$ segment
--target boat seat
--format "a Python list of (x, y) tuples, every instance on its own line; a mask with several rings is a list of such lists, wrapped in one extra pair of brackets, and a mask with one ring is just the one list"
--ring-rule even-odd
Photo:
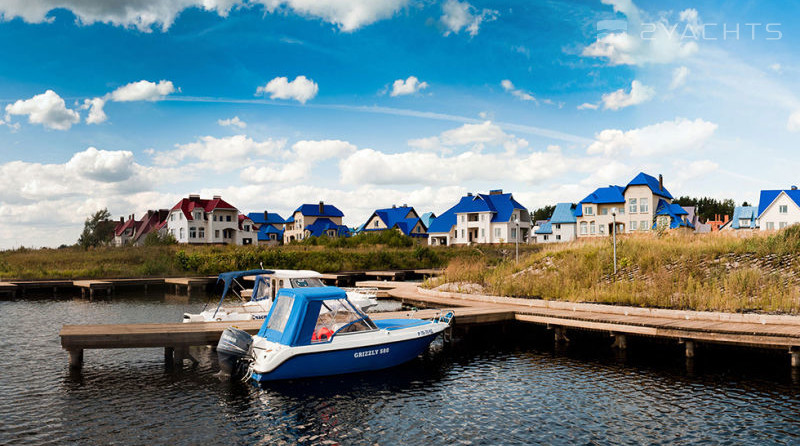
[(374, 324), (379, 328), (389, 330), (389, 331), (394, 330), (427, 324), (431, 323), (429, 321), (417, 319), (383, 319), (381, 320), (373, 320)]

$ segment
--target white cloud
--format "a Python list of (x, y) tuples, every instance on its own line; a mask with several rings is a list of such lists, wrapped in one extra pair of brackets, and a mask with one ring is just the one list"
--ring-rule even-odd
[(774, 63), (768, 66), (769, 69), (779, 74), (783, 72), (783, 68), (781, 64), (779, 63)]
[(578, 111), (579, 110), (588, 110), (586, 109), (594, 110), (598, 109), (599, 106), (597, 104), (589, 103), (584, 103), (582, 104), (577, 106)]
[(690, 71), (686, 66), (681, 66), (673, 69), (672, 79), (669, 88), (670, 90), (674, 90), (681, 87), (685, 84)]
[(291, 162), (289, 163), (257, 167), (255, 166), (249, 166), (242, 170), (240, 177), (244, 181), (248, 183), (293, 183), (307, 179), (310, 174), (311, 165), (303, 162)]
[(610, 65), (637, 65), (670, 63), (676, 60), (689, 57), (698, 51), (697, 38), (702, 32), (696, 10), (684, 10), (679, 15), (679, 23), (670, 24), (665, 16), (645, 23), (640, 10), (633, 4), (632, 0), (602, 0), (602, 3), (612, 5), (615, 12), (624, 13), (627, 18), (627, 31), (609, 33), (598, 37), (596, 41), (583, 49), (582, 56), (606, 58)]
[(162, 99), (166, 96), (176, 91), (172, 81), (162, 80), (157, 83), (145, 80), (137, 81), (118, 88), (110, 93), (110, 99), (116, 102), (143, 101), (156, 101)]
[(268, 82), (265, 86), (260, 86), (257, 88), (256, 95), (265, 95), (269, 94), (271, 99), (292, 99), (304, 104), (309, 100), (315, 97), (318, 92), (318, 84), (302, 75), (296, 77), (293, 81), (289, 82), (287, 77), (277, 77)]
[(182, 11), (189, 8), (198, 8), (214, 12), (225, 18), (233, 8), (243, 8), (261, 4), (267, 13), (292, 11), (301, 15), (319, 19), (337, 25), (341, 31), (349, 32), (383, 19), (391, 17), (407, 4), (408, 0), (170, 0), (139, 0), (128, 2), (97, 0), (27, 0), (0, 3), (0, 19), (9, 20), (19, 17), (29, 23), (53, 22), (53, 18), (48, 14), (59, 7), (69, 10), (77, 16), (79, 23), (89, 25), (97, 22), (138, 29), (143, 32), (149, 32), (158, 26), (163, 31), (168, 30)]
[(263, 183), (297, 181), (308, 179), (315, 164), (328, 159), (339, 158), (349, 155), (357, 150), (356, 146), (346, 141), (336, 140), (301, 140), (293, 144), (290, 151), (285, 151), (281, 157), (284, 161), (273, 159), (257, 163), (242, 170), (239, 178), (248, 183)]
[(510, 178), (531, 184), (536, 184), (574, 170), (584, 169), (587, 161), (566, 158), (558, 147), (550, 147), (544, 151), (536, 151), (511, 157), (504, 153), (480, 153), (473, 150), (454, 155), (442, 155), (430, 152), (412, 151), (397, 153), (385, 153), (371, 149), (362, 149), (340, 162), (341, 182), (348, 184), (376, 184), (380, 185), (393, 184), (461, 184), (467, 181), (488, 181), (495, 182), (506, 181)]
[(587, 154), (602, 154), (608, 156), (613, 156), (628, 150), (632, 156), (646, 156), (677, 153), (701, 148), (715, 132), (718, 125), (698, 118), (693, 121), (683, 118), (677, 118), (673, 121), (667, 121), (640, 128), (625, 131), (614, 129), (604, 130), (595, 135), (595, 140), (587, 149)]
[(246, 128), (247, 126), (246, 122), (240, 120), (239, 116), (234, 116), (233, 118), (225, 119), (220, 119), (217, 121), (218, 125), (226, 127), (236, 127), (242, 129)]
[(501, 85), (504, 90), (511, 93), (514, 96), (522, 100), (527, 101), (538, 102), (534, 96), (529, 93), (519, 89), (516, 89), (513, 83), (510, 80), (506, 79), (501, 81)]
[(439, 135), (425, 138), (408, 140), (409, 146), (425, 150), (439, 150), (450, 151), (459, 147), (466, 147), (478, 151), (483, 150), (485, 146), (501, 146), (506, 150), (512, 152), (528, 146), (528, 141), (505, 132), (497, 125), (489, 121), (477, 124), (465, 124), (457, 128), (445, 131)]
[(269, 139), (262, 141), (256, 141), (244, 135), (236, 135), (227, 137), (219, 138), (211, 136), (204, 136), (193, 142), (185, 144), (177, 144), (175, 150), (155, 152), (153, 156), (155, 163), (162, 166), (174, 166), (187, 159), (196, 159), (201, 163), (184, 167), (201, 171), (212, 170), (219, 172), (228, 171), (248, 164), (258, 157), (279, 156), (287, 141)]
[(300, 160), (310, 161), (313, 162), (333, 158), (337, 158), (351, 154), (357, 150), (356, 146), (346, 141), (338, 140), (301, 140), (292, 145), (293, 156)]
[(121, 102), (144, 101), (157, 101), (178, 90), (171, 81), (162, 80), (157, 83), (144, 80), (132, 82), (116, 89), (102, 97), (85, 100), (81, 108), (90, 110), (86, 120), (87, 124), (97, 124), (107, 121), (107, 116), (104, 111), (104, 107), (107, 101)]
[(800, 132), (800, 110), (792, 112), (789, 117), (787, 123), (787, 130), (794, 132)]
[(452, 33), (457, 34), (464, 28), (472, 37), (478, 34), (481, 23), (495, 20), (498, 15), (498, 11), (489, 9), (484, 9), (478, 12), (477, 9), (467, 2), (461, 2), (457, 0), (447, 0), (442, 7), (443, 14), (440, 19), (442, 24), (445, 28), (444, 35), (446, 36)]
[(689, 161), (677, 160), (673, 162), (673, 173), (675, 171), (674, 184), (680, 186), (689, 181), (704, 177), (718, 170), (719, 168), (719, 164), (710, 160), (703, 160)]
[(117, 182), (125, 180), (129, 178), (133, 175), (134, 165), (134, 157), (132, 152), (128, 151), (115, 151), (99, 150), (93, 147), (89, 147), (86, 151), (75, 153), (72, 158), (66, 163), (66, 168), (75, 172), (79, 175), (86, 178), (98, 181), (107, 182)]
[(630, 106), (637, 105), (651, 100), (655, 95), (655, 89), (644, 85), (639, 80), (634, 80), (631, 85), (631, 89), (630, 93), (626, 93), (623, 88), (610, 93), (602, 95), (603, 109), (617, 110)]
[(33, 96), (32, 98), (25, 100), (18, 100), (12, 104), (7, 105), (5, 109), (7, 122), (12, 115), (27, 115), (29, 123), (41, 124), (47, 128), (59, 130), (67, 130), (74, 124), (80, 122), (80, 117), (79, 113), (66, 107), (65, 102), (58, 94), (51, 90), (47, 90), (45, 93)]
[(423, 89), (427, 88), (428, 86), (427, 82), (419, 82), (418, 78), (414, 76), (409, 76), (406, 80), (400, 79), (395, 80), (392, 87), (391, 96), (407, 95), (416, 93)]

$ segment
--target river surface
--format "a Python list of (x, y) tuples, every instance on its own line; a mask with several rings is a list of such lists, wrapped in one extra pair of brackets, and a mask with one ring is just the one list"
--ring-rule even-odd
[(624, 358), (607, 348), (608, 337), (576, 334), (568, 348), (555, 350), (548, 331), (521, 326), (502, 334), (498, 331), (475, 331), (449, 349), (436, 342), (430, 351), (407, 365), (379, 372), (273, 384), (263, 388), (219, 379), (215, 353), (209, 348), (192, 349), (200, 364), (176, 370), (165, 368), (161, 349), (86, 350), (84, 369), (79, 373), (69, 372), (67, 353), (60, 349), (58, 331), (63, 323), (177, 322), (185, 311), (198, 311), (206, 298), (157, 294), (125, 295), (101, 303), (75, 299), (0, 301), (0, 444), (445, 444), (800, 444), (800, 384), (790, 371), (788, 354), (768, 354), (745, 350), (699, 350), (696, 364), (685, 364), (679, 346), (633, 342)]

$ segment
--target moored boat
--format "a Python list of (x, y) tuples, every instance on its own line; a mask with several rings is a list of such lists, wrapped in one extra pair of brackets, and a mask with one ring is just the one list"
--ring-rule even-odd
[(376, 370), (395, 366), (411, 360), (427, 349), (436, 336), (449, 327), (452, 317), (451, 311), (432, 320), (408, 319), (373, 320), (349, 301), (345, 292), (335, 287), (319, 288), (299, 288), (281, 290), (258, 334), (252, 338), (251, 347), (245, 342), (250, 352), (241, 359), (249, 363), (248, 370), (249, 377), (256, 382), (313, 377)]

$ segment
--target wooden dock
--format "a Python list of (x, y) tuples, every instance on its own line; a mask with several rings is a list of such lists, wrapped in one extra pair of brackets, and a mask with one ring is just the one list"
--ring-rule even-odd
[(205, 289), (217, 282), (218, 278), (217, 276), (205, 276), (201, 277), (171, 278), (164, 279), (164, 283), (167, 285), (173, 285), (177, 295), (181, 288), (186, 288), (187, 295), (191, 295), (192, 288), (200, 288)]

